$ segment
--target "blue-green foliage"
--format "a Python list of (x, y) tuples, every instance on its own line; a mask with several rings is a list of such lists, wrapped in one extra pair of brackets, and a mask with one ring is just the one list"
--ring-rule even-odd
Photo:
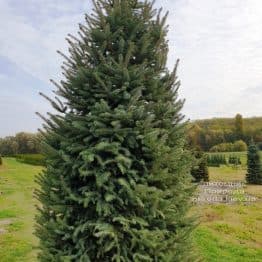
[(261, 161), (258, 148), (254, 143), (253, 140), (248, 147), (247, 162), (247, 167), (246, 181), (250, 184), (262, 184), (262, 170)]
[(221, 165), (225, 165), (227, 164), (227, 160), (224, 154), (209, 154), (207, 158), (207, 162), (208, 166), (217, 167), (219, 167)]
[(229, 155), (228, 162), (228, 164), (235, 165), (241, 165), (242, 164), (241, 161), (240, 157), (236, 155)]
[(36, 192), (40, 203), (36, 233), (40, 240), (39, 261), (78, 261), (83, 262), (132, 261), (193, 261), (190, 242), (190, 234), (194, 225), (193, 220), (187, 215), (193, 190), (190, 173), (192, 156), (185, 148), (185, 124), (182, 123), (183, 117), (180, 112), (184, 102), (177, 99), (179, 83), (176, 74), (176, 69), (170, 73), (166, 67), (167, 49), (165, 17), (161, 18), (153, 8), (151, 2), (124, 0), (120, 1), (98, 0), (95, 4), (95, 12), (93, 17), (87, 16), (85, 25), (80, 25), (79, 40), (73, 37), (69, 40), (70, 46), (70, 57), (65, 57), (65, 80), (57, 85), (57, 94), (63, 97), (63, 101), (48, 99), (59, 114), (50, 114), (50, 119), (45, 119), (46, 123), (43, 141), (47, 167), (38, 178), (40, 189)]
[(194, 153), (196, 161), (196, 165), (191, 169), (191, 174), (195, 182), (205, 181), (205, 182), (209, 181), (209, 176), (208, 165), (207, 160), (208, 162), (208, 155), (207, 155), (200, 151), (197, 151)]
[(239, 156), (235, 154), (230, 154), (227, 158), (225, 154), (209, 154), (207, 160), (208, 166), (214, 167), (218, 167), (221, 165), (232, 165), (237, 166), (242, 164), (240, 157), (241, 156)]

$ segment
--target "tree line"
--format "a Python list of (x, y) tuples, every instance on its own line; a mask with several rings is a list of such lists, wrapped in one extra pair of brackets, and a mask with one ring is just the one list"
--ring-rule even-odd
[(19, 154), (37, 154), (41, 152), (41, 145), (40, 147), (41, 136), (39, 133), (33, 134), (35, 133), (20, 132), (13, 136), (8, 136), (4, 138), (0, 138), (0, 155), (3, 156), (13, 156)]
[(244, 118), (240, 114), (236, 114), (235, 118), (216, 118), (212, 119), (198, 120), (191, 122), (188, 126), (188, 131), (187, 136), (189, 144), (194, 148), (205, 151), (222, 152), (243, 151), (247, 151), (247, 145), (250, 143), (251, 139), (257, 144), (260, 149), (262, 149), (262, 117)]

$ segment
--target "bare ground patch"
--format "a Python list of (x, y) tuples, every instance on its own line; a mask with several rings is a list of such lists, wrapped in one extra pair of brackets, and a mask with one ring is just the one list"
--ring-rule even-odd
[(0, 235), (5, 233), (8, 231), (4, 228), (7, 226), (11, 224), (12, 222), (12, 220), (10, 219), (2, 219), (4, 220), (0, 220)]

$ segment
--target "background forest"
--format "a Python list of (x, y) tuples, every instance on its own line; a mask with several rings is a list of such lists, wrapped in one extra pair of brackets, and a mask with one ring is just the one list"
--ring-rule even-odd
[[(217, 118), (198, 120), (190, 121), (188, 125), (188, 131), (187, 136), (189, 145), (193, 148), (196, 148), (208, 152), (233, 152), (246, 151), (248, 143), (253, 139), (261, 151), (262, 149), (262, 117), (243, 118), (240, 114), (237, 114), (235, 118)], [(21, 132), (13, 136), (9, 136), (4, 138), (0, 138), (0, 155), (5, 156), (11, 156), (19, 154), (37, 154), (41, 153), (40, 146), (40, 134), (36, 133), (37, 134), (31, 133)]]
[(261, 150), (262, 148), (262, 117), (243, 118), (241, 114), (237, 114), (235, 118), (218, 118), (198, 120), (190, 122), (188, 129), (188, 138), (189, 144), (193, 147), (200, 149), (204, 151), (219, 152), (229, 152), (246, 151), (247, 149), (246, 145), (248, 145), (252, 139), (258, 145)]

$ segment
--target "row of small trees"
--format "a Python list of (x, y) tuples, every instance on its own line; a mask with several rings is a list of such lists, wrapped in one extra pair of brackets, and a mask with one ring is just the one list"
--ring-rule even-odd
[(219, 167), (221, 165), (226, 165), (227, 163), (227, 161), (225, 155), (221, 154), (211, 154), (213, 155), (208, 155), (207, 158), (207, 162), (208, 166)]
[(207, 162), (208, 166), (217, 167), (219, 167), (221, 165), (241, 165), (242, 163), (240, 157), (236, 155), (229, 155), (228, 160), (227, 157), (224, 155), (226, 154), (212, 154), (207, 156)]
[(237, 165), (241, 165), (242, 163), (240, 157), (235, 155), (230, 155), (228, 160), (228, 164)]
[[(247, 159), (247, 170), (246, 179), (247, 183), (252, 184), (262, 184), (262, 168), (261, 157), (258, 146), (252, 141), (251, 142), (248, 148)], [(242, 165), (241, 160), (239, 156), (234, 155), (230, 155), (227, 162), (226, 156), (222, 154), (218, 155), (209, 155), (205, 158), (207, 158), (207, 165), (212, 166), (219, 166), (225, 164), (238, 165)], [(200, 171), (196, 172), (196, 171), (192, 172), (192, 175), (197, 177), (200, 176), (204, 169), (207, 169), (202, 167)], [(206, 175), (205, 175), (199, 180), (206, 180)], [(204, 159), (201, 163), (205, 163)], [(199, 168), (200, 170), (200, 165)]]

